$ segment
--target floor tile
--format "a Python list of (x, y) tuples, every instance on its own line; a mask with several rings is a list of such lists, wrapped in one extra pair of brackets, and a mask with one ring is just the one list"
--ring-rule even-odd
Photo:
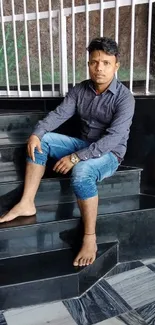
[(118, 274), (134, 269), (145, 265), (141, 264), (143, 263), (139, 261), (132, 261), (130, 262), (119, 263), (104, 276), (105, 279), (117, 274)]
[(155, 272), (155, 263), (151, 263), (153, 264), (148, 264), (147, 267), (154, 272)]
[(134, 270), (132, 270), (119, 274), (115, 275), (112, 277), (106, 280), (112, 287), (132, 308), (133, 309), (143, 306), (154, 301), (155, 301), (155, 273), (150, 270), (147, 266), (143, 266)]
[(64, 303), (70, 313), (78, 325), (88, 325), (97, 323), (114, 316), (127, 312), (131, 309), (128, 305), (109, 285), (103, 278), (102, 280), (97, 283), (80, 298), (65, 300)]
[(62, 302), (58, 302), (56, 303), (51, 303), (43, 305), (38, 305), (36, 306), (17, 309), (13, 309), (5, 312), (4, 314), (7, 322), (7, 325), (56, 325), (76, 325), (75, 321), (72, 318), (66, 308)]
[(1, 313), (0, 314), (0, 325), (7, 325), (4, 315)]
[(142, 307), (137, 309), (138, 315), (139, 313), (144, 320), (145, 320), (148, 325), (154, 325), (155, 323), (155, 301)]
[(148, 258), (150, 259), (145, 259), (140, 261), (145, 265), (146, 265), (150, 264), (155, 263), (155, 258)]
[(123, 314), (117, 317), (113, 318), (111, 318), (102, 322), (101, 322), (94, 325), (146, 325), (146, 322), (135, 312), (137, 311), (131, 311), (131, 312)]

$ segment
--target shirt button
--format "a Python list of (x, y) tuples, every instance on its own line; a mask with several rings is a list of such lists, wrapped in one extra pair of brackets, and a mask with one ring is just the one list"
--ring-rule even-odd
[(101, 155), (102, 154), (99, 154), (99, 158)]
[(86, 161), (87, 159), (87, 157), (85, 156)]

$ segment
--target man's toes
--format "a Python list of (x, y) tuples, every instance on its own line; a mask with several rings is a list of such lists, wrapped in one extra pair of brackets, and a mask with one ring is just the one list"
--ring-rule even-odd
[(84, 257), (82, 260), (82, 266), (85, 266), (86, 264), (86, 259)]
[(87, 258), (86, 263), (87, 267), (90, 263), (90, 259), (88, 258)]
[(5, 216), (3, 218), (3, 215), (0, 219), (0, 223), (6, 222), (9, 221), (9, 218)]
[(89, 264), (93, 264), (94, 260), (95, 262), (95, 257), (92, 257), (91, 259), (90, 257)]
[(74, 260), (73, 264), (74, 266), (78, 266), (79, 265), (78, 260)]
[(79, 261), (79, 265), (80, 267), (83, 266), (83, 258), (80, 258)]

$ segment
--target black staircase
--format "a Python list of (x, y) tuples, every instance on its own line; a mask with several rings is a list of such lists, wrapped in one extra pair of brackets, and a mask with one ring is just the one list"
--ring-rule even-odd
[[(121, 166), (115, 175), (98, 184), (99, 196), (99, 203), (97, 223), (97, 233), (98, 251), (97, 258), (93, 265), (85, 267), (73, 267), (72, 262), (80, 246), (82, 237), (82, 226), (80, 216), (75, 197), (70, 186), (69, 176), (60, 178), (56, 177), (52, 170), (52, 161), (49, 161), (48, 168), (39, 188), (36, 198), (37, 214), (32, 217), (21, 217), (8, 223), (0, 224), (0, 310), (64, 299), (79, 296), (114, 267), (119, 262), (135, 260), (154, 256), (155, 242), (154, 230), (155, 226), (155, 196), (140, 194), (140, 183), (141, 169), (127, 166)], [(32, 106), (28, 104), (28, 108), (21, 109), (8, 108), (0, 111), (0, 214), (4, 213), (18, 201), (22, 193), (25, 164), (26, 148), (26, 141), (38, 119), (46, 115), (47, 110), (36, 109), (34, 100)]]

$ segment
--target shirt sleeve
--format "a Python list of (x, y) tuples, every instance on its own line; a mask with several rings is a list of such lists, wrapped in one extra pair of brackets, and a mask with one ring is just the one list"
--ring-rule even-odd
[(126, 96), (126, 95), (117, 102), (116, 103), (116, 107), (114, 115), (112, 121), (110, 125), (107, 129), (106, 132), (107, 134), (102, 137), (102, 138), (95, 142), (91, 143), (89, 147), (83, 149), (76, 152), (77, 156), (82, 160), (86, 160), (92, 158), (98, 158), (102, 155), (114, 150), (121, 140), (124, 137), (128, 139), (128, 137), (132, 120), (134, 114), (135, 102), (134, 98), (130, 92), (128, 96)]
[(77, 100), (78, 88), (77, 86), (74, 86), (65, 97), (62, 103), (54, 110), (49, 113), (44, 119), (39, 121), (35, 127), (32, 134), (36, 135), (41, 141), (41, 139), (46, 132), (50, 132), (57, 128), (66, 121), (74, 115), (76, 111), (76, 104)]

